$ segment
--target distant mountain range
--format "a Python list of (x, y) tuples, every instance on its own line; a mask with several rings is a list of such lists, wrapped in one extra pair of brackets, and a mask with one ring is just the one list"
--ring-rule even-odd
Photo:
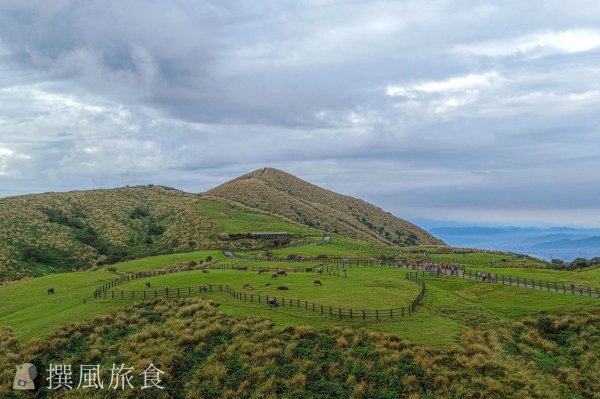
[(580, 229), (569, 227), (553, 227), (549, 228), (508, 226), (504, 227), (474, 226), (432, 226), (430, 221), (428, 231), (445, 241), (448, 245), (462, 247), (503, 250), (535, 256), (546, 260), (559, 259), (566, 261), (570, 261), (578, 257), (590, 258), (600, 256), (600, 229)]
[(533, 246), (534, 248), (545, 249), (563, 248), (576, 249), (600, 249), (600, 236), (595, 236), (587, 238), (573, 240), (567, 238), (554, 241), (544, 242)]

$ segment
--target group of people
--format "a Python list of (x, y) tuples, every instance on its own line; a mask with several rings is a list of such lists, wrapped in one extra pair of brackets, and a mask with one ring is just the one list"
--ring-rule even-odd
[(448, 263), (438, 263), (423, 261), (415, 261), (413, 262), (400, 262), (399, 265), (401, 267), (406, 267), (414, 269), (419, 269), (432, 272), (439, 274), (459, 275), (459, 271), (464, 270), (464, 265), (460, 264)]

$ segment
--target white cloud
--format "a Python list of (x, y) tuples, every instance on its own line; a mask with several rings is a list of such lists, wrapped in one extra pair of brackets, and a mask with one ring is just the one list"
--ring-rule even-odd
[(502, 79), (500, 75), (495, 71), (478, 74), (471, 74), (453, 77), (444, 80), (434, 81), (427, 81), (405, 86), (399, 86), (389, 85), (386, 87), (385, 94), (392, 97), (400, 97), (411, 100), (413, 102), (422, 102), (432, 111), (436, 113), (443, 113), (476, 101), (480, 94), (480, 90), (491, 87), (499, 83)]
[(554, 54), (567, 54), (584, 52), (596, 49), (600, 47), (600, 31), (587, 29), (574, 29), (560, 32), (546, 32), (531, 34), (505, 40), (499, 40), (480, 43), (459, 45), (454, 47), (452, 51), (462, 54), (475, 55), (493, 57), (503, 57), (522, 54), (528, 56), (536, 57)]
[(428, 81), (406, 86), (387, 85), (385, 92), (387, 96), (400, 96), (412, 98), (416, 97), (420, 93), (440, 93), (440, 94), (472, 91), (478, 88), (490, 86), (498, 81), (500, 78), (499, 74), (495, 72), (488, 72), (481, 74), (472, 74), (454, 77), (439, 81)]
[(0, 146), (0, 176), (5, 176), (10, 174), (11, 170), (12, 162), (22, 160), (27, 160), (32, 158), (29, 155), (17, 152), (11, 149), (6, 147)]

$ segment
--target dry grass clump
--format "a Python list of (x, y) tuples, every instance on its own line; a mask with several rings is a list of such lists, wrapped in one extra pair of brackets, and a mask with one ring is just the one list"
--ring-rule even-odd
[[(596, 315), (539, 316), (501, 331), (470, 331), (462, 334), (460, 348), (446, 352), (414, 346), (389, 334), (336, 328), (321, 331), (307, 326), (277, 330), (272, 323), (255, 317), (237, 318), (220, 313), (214, 303), (196, 297), (174, 300), (156, 300), (143, 303), (88, 322), (74, 323), (58, 331), (49, 339), (22, 346), (13, 338), (10, 330), (0, 330), (0, 375), (3, 380), (12, 379), (12, 368), (15, 362), (27, 359), (39, 366), (41, 376), (50, 362), (64, 361), (74, 364), (99, 363), (103, 365), (122, 362), (141, 370), (152, 362), (165, 372), (165, 391), (119, 393), (116, 397), (165, 398), (396, 398), (402, 397), (434, 398), (552, 398), (571, 397), (594, 398), (600, 390), (597, 373), (600, 337), (597, 333), (600, 323)], [(52, 397), (77, 398), (97, 397), (94, 393), (81, 391), (59, 391)], [(9, 384), (0, 384), (0, 396), (6, 397)], [(514, 350), (517, 345), (528, 347), (527, 351)], [(47, 394), (42, 388), (41, 397)]]

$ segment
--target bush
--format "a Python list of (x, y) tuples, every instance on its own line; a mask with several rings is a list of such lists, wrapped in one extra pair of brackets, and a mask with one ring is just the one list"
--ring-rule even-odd
[(144, 218), (149, 216), (150, 214), (148, 210), (141, 207), (137, 207), (130, 213), (129, 217), (132, 219), (139, 219)]

